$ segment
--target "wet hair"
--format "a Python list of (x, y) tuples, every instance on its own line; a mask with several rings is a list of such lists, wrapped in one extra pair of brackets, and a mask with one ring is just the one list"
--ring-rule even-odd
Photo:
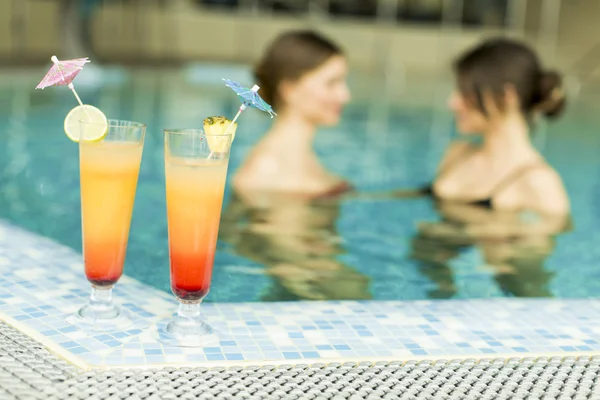
[[(562, 86), (562, 76), (556, 71), (543, 69), (537, 56), (533, 50), (526, 45), (517, 41), (502, 38), (488, 40), (467, 52), (456, 61), (454, 67), (457, 75), (459, 88), (464, 97), (477, 107), (481, 112), (486, 113), (483, 97), (483, 91), (488, 90), (495, 95), (497, 99), (502, 99), (507, 83), (513, 86), (520, 102), (523, 113), (529, 118), (537, 111), (549, 118), (558, 117), (565, 108), (566, 100)], [(502, 107), (502, 101), (497, 103)]]
[(254, 70), (254, 74), (261, 88), (259, 92), (262, 97), (276, 109), (280, 102), (278, 90), (280, 84), (284, 81), (289, 80), (294, 81), (324, 64), (333, 56), (343, 54), (342, 50), (334, 43), (317, 33), (309, 30), (286, 32), (277, 37), (270, 45)]

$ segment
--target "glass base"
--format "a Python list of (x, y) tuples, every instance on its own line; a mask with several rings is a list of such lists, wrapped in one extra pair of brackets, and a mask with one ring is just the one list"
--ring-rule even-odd
[(73, 314), (67, 317), (67, 322), (83, 330), (102, 331), (102, 332), (115, 331), (123, 331), (138, 328), (127, 312), (116, 305), (112, 309), (102, 310), (98, 310), (88, 304)]
[(67, 317), (66, 321), (70, 324), (77, 327), (82, 330), (88, 331), (115, 332), (136, 329), (143, 329), (149, 325), (147, 322), (139, 318), (134, 318), (125, 310), (124, 310), (112, 301), (112, 288), (101, 288), (93, 287), (89, 303), (81, 308), (75, 313)]
[(158, 341), (168, 346), (185, 347), (203, 347), (214, 346), (218, 344), (218, 338), (213, 328), (206, 322), (200, 319), (199, 308), (199, 304), (181, 304), (177, 315), (165, 325), (162, 323), (158, 330)]

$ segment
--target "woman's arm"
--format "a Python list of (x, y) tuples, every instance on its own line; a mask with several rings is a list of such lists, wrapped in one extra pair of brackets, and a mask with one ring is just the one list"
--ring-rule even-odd
[(527, 197), (528, 201), (528, 207), (538, 210), (548, 215), (559, 216), (569, 215), (570, 211), (570, 204), (568, 196), (561, 178), (557, 172), (549, 167), (533, 170), (528, 176), (530, 189)]
[[(349, 191), (340, 195), (341, 199), (376, 200), (411, 199), (429, 196), (433, 194), (431, 189), (434, 182), (433, 180), (430, 184), (417, 188), (399, 189), (387, 191), (369, 192), (360, 192), (355, 190)], [(437, 168), (438, 175), (457, 162), (463, 157), (473, 151), (473, 145), (467, 141), (456, 141), (450, 144)]]

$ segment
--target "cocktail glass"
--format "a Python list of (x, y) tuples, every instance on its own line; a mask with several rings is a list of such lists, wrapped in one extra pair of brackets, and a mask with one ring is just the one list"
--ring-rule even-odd
[[(99, 141), (89, 141), (81, 139), (79, 145), (83, 252), (86, 277), (93, 287), (89, 303), (67, 318), (68, 323), (93, 330), (106, 331), (125, 329), (133, 324), (129, 315), (112, 300), (112, 289), (122, 275), (143, 148), (146, 125), (136, 122), (116, 120), (108, 120), (107, 135)], [(90, 122), (80, 121), (81, 138), (86, 137), (85, 130), (98, 130), (98, 125)]]
[(207, 135), (201, 130), (165, 130), (165, 163), (167, 214), (169, 243), (171, 290), (179, 302), (178, 314), (159, 333), (159, 340), (166, 344), (176, 346), (205, 346), (214, 342), (216, 337), (211, 326), (200, 317), (200, 304), (209, 291), (216, 248), (232, 135)]

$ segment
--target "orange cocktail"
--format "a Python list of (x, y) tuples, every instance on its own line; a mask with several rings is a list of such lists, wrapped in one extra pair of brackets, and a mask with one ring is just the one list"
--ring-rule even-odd
[[(122, 310), (112, 300), (112, 289), (122, 275), (141, 160), (145, 133), (145, 125), (128, 121), (108, 120), (107, 133), (102, 139), (94, 141), (79, 140), (83, 251), (86, 277), (92, 285), (92, 293), (89, 304), (81, 308), (69, 322), (84, 325), (96, 330), (111, 330), (121, 328), (131, 323)], [(91, 123), (81, 122), (82, 138), (86, 130), (99, 129)]]
[(171, 321), (161, 333), (160, 341), (169, 345), (202, 346), (214, 340), (213, 330), (208, 324), (200, 319), (200, 303), (209, 291), (216, 248), (232, 135), (206, 135), (202, 130), (166, 130), (165, 135), (165, 158), (166, 192), (170, 258), (171, 287), (180, 304), (177, 316)]
[(122, 275), (135, 196), (143, 144), (134, 142), (108, 142), (98, 143), (80, 143), (80, 164), (83, 240), (83, 249), (86, 277), (96, 287), (113, 286)]
[(166, 160), (166, 190), (171, 272), (171, 287), (174, 294), (180, 299), (187, 301), (200, 301), (209, 292), (217, 239), (228, 164), (226, 160), (187, 160), (174, 158)]

